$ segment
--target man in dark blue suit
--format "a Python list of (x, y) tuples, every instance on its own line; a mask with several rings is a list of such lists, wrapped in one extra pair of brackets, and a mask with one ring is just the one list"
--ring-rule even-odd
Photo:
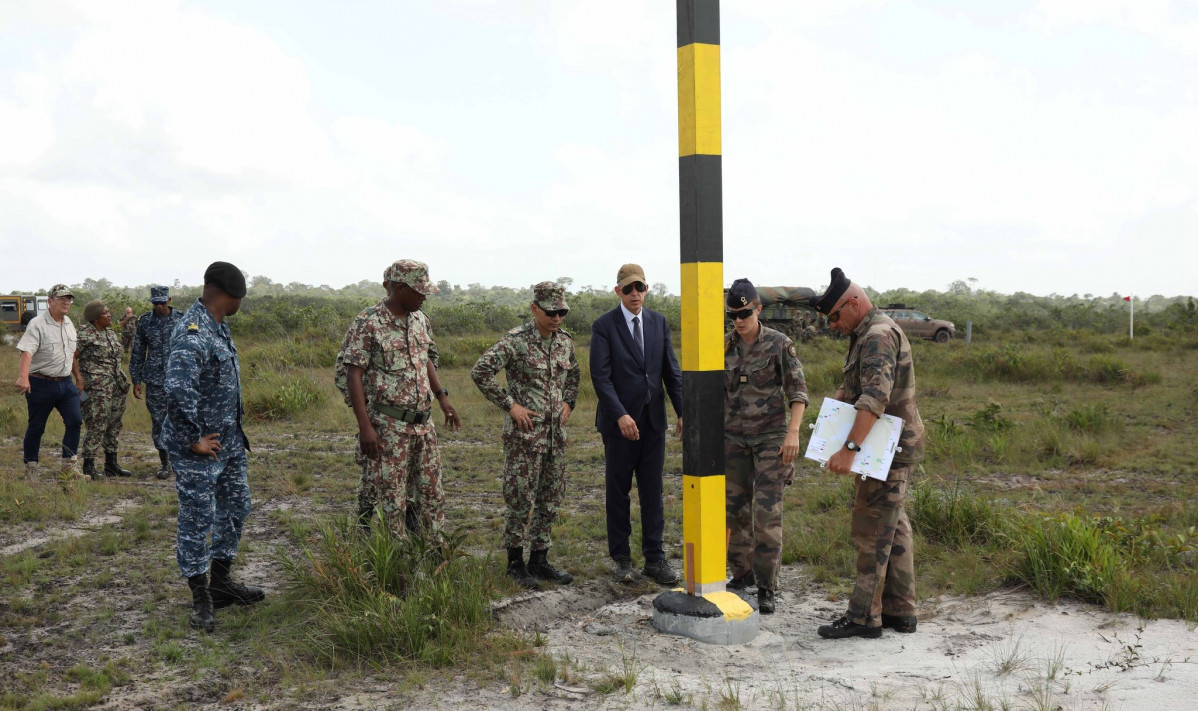
[(642, 516), (642, 551), (645, 559), (644, 574), (664, 585), (675, 584), (679, 577), (666, 560), (663, 545), (664, 513), (662, 481), (667, 423), (664, 399), (667, 393), (677, 416), (677, 434), (682, 432), (682, 375), (672, 347), (669, 329), (664, 315), (642, 308), (648, 285), (640, 266), (626, 263), (618, 272), (615, 290), (622, 304), (594, 321), (590, 349), (590, 373), (597, 397), (596, 426), (602, 436), (605, 452), (607, 530), (609, 553), (615, 562), (614, 578), (628, 584), (636, 579), (630, 552), (630, 490), (635, 475)]

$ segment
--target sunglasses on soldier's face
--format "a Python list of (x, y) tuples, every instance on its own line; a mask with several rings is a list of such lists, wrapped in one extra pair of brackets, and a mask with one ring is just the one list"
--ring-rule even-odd
[(551, 318), (560, 317), (564, 318), (568, 314), (569, 310), (568, 308), (559, 309), (553, 310), (542, 309), (541, 308), (542, 312), (547, 316)]
[(851, 301), (857, 297), (850, 297), (838, 308), (832, 312), (827, 317), (828, 324), (834, 324), (838, 322), (840, 318), (840, 311)]
[(747, 319), (753, 315), (755, 311), (755, 308), (749, 308), (735, 311), (726, 311), (727, 317), (734, 320), (742, 320)]
[(625, 295), (629, 295), (635, 287), (636, 292), (643, 292), (647, 291), (647, 285), (639, 281), (637, 281), (626, 285), (622, 289), (622, 293)]

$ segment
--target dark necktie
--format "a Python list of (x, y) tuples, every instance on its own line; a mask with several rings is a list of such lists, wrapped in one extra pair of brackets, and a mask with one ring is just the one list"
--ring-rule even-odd
[(640, 350), (643, 357), (644, 354), (644, 345), (641, 327), (639, 317), (634, 316), (632, 320), (633, 326), (633, 335), (634, 341)]

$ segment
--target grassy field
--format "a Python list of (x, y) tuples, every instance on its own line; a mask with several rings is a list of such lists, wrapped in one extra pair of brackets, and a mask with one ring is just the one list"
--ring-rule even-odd
[[(465, 424), (459, 432), (440, 430), (450, 526), (460, 554), (445, 564), (417, 547), (397, 547), (383, 537), (356, 538), (343, 518), (355, 507), (354, 421), (332, 384), (327, 349), (317, 343), (242, 340), (254, 507), (235, 572), (271, 589), (267, 602), (247, 610), (220, 610), (216, 635), (197, 634), (187, 627), (188, 593), (174, 562), (175, 498), (173, 484), (152, 479), (156, 463), (145, 406), (131, 398), (122, 439), (125, 465), (138, 474), (131, 481), (27, 484), (20, 459), (26, 406), (11, 386), (2, 387), (0, 409), (0, 709), (85, 708), (133, 680), (159, 690), (157, 706), (182, 708), (197, 703), (312, 704), (381, 678), (418, 688), (444, 675), (506, 677), (517, 660), (528, 676), (567, 674), (538, 652), (537, 641), (495, 627), (487, 610), (490, 601), (516, 592), (502, 575), (501, 414), (470, 383), (468, 368), (493, 337), (445, 338), (443, 380)], [(990, 342), (914, 343), (920, 408), (929, 432), (928, 450), (908, 507), (915, 528), (920, 595), (975, 594), (1010, 585), (1028, 585), (1046, 597), (1074, 597), (1149, 617), (1174, 617), (1198, 623), (1198, 508), (1198, 340), (1039, 332), (1003, 334)], [(838, 600), (848, 594), (853, 555), (847, 536), (851, 482), (807, 465), (787, 491), (783, 558)], [(586, 583), (607, 574), (603, 502), (602, 446), (592, 426), (594, 401), (586, 371), (586, 343), (578, 343), (585, 385), (570, 427), (568, 496), (557, 526), (552, 558)], [(845, 342), (818, 341), (799, 347), (815, 406), (837, 386)], [(667, 541), (676, 557), (681, 536), (681, 444), (671, 436), (666, 466)], [(52, 460), (62, 428), (54, 415), (43, 443), (43, 461)], [(13, 383), (16, 353), (8, 348), (0, 364), (0, 382)]]

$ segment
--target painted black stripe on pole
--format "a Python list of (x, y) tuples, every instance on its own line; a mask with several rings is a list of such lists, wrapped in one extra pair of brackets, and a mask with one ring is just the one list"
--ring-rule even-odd
[(720, 42), (719, 13), (719, 0), (677, 0), (677, 46), (682, 47), (692, 43), (714, 44), (718, 46)]
[(680, 216), (680, 263), (722, 262), (722, 157), (718, 155), (690, 155), (679, 158)]
[(684, 432), (683, 453), (683, 473), (692, 476), (724, 475), (724, 370), (712, 371), (682, 371)]

